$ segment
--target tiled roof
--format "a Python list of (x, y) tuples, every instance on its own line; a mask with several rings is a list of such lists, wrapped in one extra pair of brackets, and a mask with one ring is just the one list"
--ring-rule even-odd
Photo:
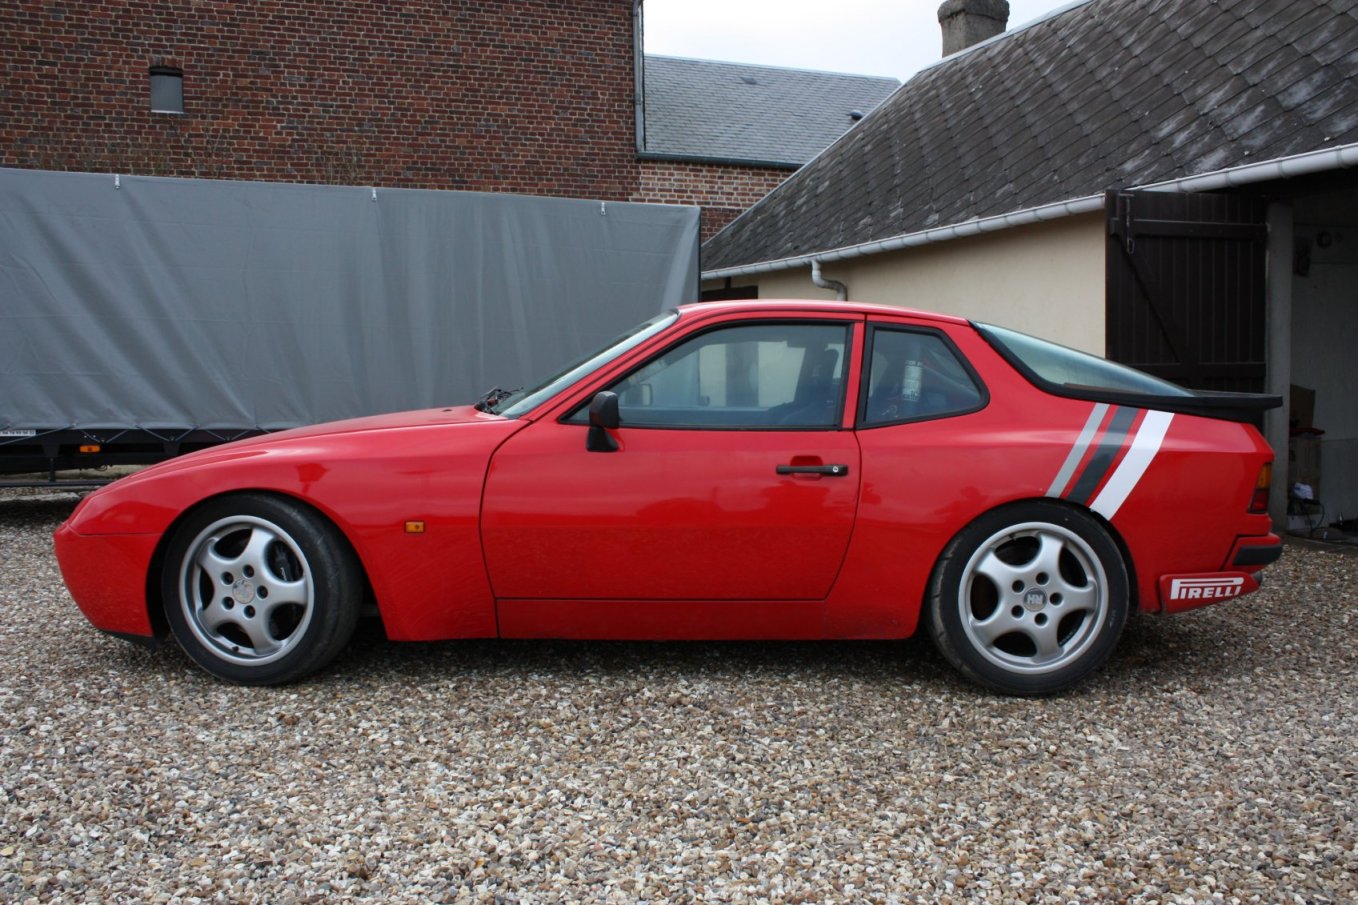
[(650, 155), (781, 164), (795, 167), (804, 164), (854, 125), (853, 111), (869, 112), (901, 85), (894, 79), (649, 55), (645, 59), (645, 153)]
[(1358, 142), (1358, 4), (1349, 0), (1093, 0), (950, 57), (916, 75), (857, 127), (703, 246), (703, 270), (746, 265), (840, 248), (1101, 193), (1105, 190), (1145, 185)]

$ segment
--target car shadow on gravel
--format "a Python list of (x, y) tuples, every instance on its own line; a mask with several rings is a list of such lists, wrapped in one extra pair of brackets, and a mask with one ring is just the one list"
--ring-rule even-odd
[(478, 640), (430, 642), (388, 642), (376, 624), (361, 627), (354, 641), (329, 671), (388, 681), (420, 681), (453, 673), (493, 676), (516, 675), (566, 680), (573, 676), (616, 677), (659, 673), (693, 679), (810, 676), (918, 682), (936, 681), (949, 667), (923, 638), (904, 641), (644, 641)]
[[(347, 650), (323, 672), (289, 687), (318, 686), (424, 685), (449, 681), (568, 682), (573, 680), (731, 682), (833, 682), (912, 689), (916, 693), (990, 697), (991, 693), (962, 679), (923, 636), (891, 641), (599, 641), (478, 639), (431, 642), (388, 642), (376, 620), (364, 620)], [(1228, 624), (1211, 627), (1227, 631), (1228, 638), (1216, 639), (1207, 627), (1185, 625), (1194, 619), (1146, 617), (1132, 620), (1110, 660), (1092, 677), (1056, 697), (1151, 691), (1201, 682), (1205, 673), (1224, 678), (1253, 671), (1263, 661), (1246, 653)], [(94, 657), (122, 672), (159, 683), (182, 678), (213, 683), (168, 637), (155, 650), (107, 638)]]
[[(968, 682), (947, 663), (924, 636), (892, 641), (774, 641), (662, 642), (475, 639), (433, 642), (389, 642), (376, 624), (363, 626), (342, 656), (320, 673), (278, 690), (341, 688), (347, 693), (386, 686), (419, 687), (471, 683), (511, 688), (522, 683), (643, 686), (694, 683), (867, 687), (928, 698), (994, 699), (994, 693)], [(1052, 697), (1056, 699), (1156, 694), (1179, 688), (1199, 689), (1251, 674), (1268, 659), (1265, 653), (1250, 655), (1238, 637), (1214, 639), (1210, 632), (1187, 630), (1175, 624), (1184, 621), (1149, 618), (1132, 623), (1108, 662), (1090, 678)], [(167, 637), (154, 649), (102, 637), (84, 663), (90, 669), (111, 669), (136, 682), (174, 686), (223, 685), (202, 671)]]
[[(619, 679), (663, 677), (688, 681), (765, 680), (849, 682), (911, 689), (919, 693), (990, 697), (994, 694), (963, 679), (921, 633), (904, 640), (872, 641), (699, 641), (669, 642), (530, 640), (483, 640), (407, 643), (388, 642), (375, 622), (364, 628), (327, 674), (342, 677), (347, 681), (422, 683), (449, 677), (516, 678), (560, 682), (582, 677)], [(1191, 646), (1205, 639), (1186, 634), (1161, 619), (1145, 619), (1131, 624), (1108, 662), (1089, 679), (1053, 697), (1081, 696), (1139, 687), (1152, 691), (1203, 669)]]

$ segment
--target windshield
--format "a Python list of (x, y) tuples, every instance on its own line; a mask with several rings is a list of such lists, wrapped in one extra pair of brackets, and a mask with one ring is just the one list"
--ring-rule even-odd
[(1052, 391), (1107, 391), (1155, 396), (1192, 397), (1194, 393), (1177, 385), (1121, 364), (1004, 328), (977, 323), (976, 328), (1012, 363)]
[(639, 325), (614, 338), (600, 350), (593, 352), (574, 362), (553, 376), (538, 384), (520, 389), (500, 399), (488, 410), (509, 417), (518, 417), (600, 367), (619, 357), (672, 324), (678, 317), (677, 311), (669, 311)]

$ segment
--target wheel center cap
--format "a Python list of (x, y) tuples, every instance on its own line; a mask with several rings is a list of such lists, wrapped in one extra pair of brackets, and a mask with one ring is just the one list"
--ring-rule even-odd
[(1035, 589), (1031, 589), (1024, 594), (1023, 601), (1023, 605), (1028, 612), (1036, 612), (1045, 606), (1047, 599), (1045, 592)]
[(236, 581), (232, 586), (232, 597), (238, 603), (243, 605), (251, 603), (255, 598), (256, 594), (252, 581), (243, 578)]

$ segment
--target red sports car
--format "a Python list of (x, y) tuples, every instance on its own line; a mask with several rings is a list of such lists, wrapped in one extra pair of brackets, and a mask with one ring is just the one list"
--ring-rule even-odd
[(264, 684), (290, 681), (322, 668), (344, 648), (365, 605), (374, 605), (389, 638), (796, 639), (905, 638), (922, 625), (948, 660), (970, 679), (1007, 694), (1049, 694), (1085, 677), (1108, 657), (1131, 611), (1172, 613), (1256, 590), (1256, 573), (1282, 551), (1266, 511), (1272, 452), (1249, 421), (1277, 397), (1191, 392), (1128, 368), (998, 327), (914, 311), (847, 303), (758, 302), (688, 305), (651, 320), (535, 387), (489, 393), (475, 405), (379, 416), (286, 431), (185, 456), (128, 476), (88, 496), (56, 534), (57, 556), (72, 595), (95, 627), (131, 639), (153, 640), (169, 631), (206, 670), (234, 682)]

